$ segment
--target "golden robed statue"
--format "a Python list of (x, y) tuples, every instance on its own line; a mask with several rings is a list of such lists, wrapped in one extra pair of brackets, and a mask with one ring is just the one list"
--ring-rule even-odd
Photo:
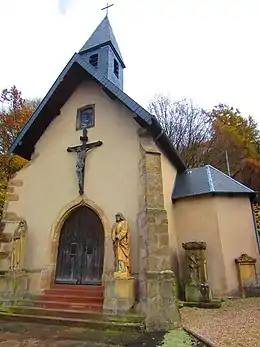
[(122, 213), (118, 213), (114, 216), (116, 220), (112, 228), (112, 235), (113, 245), (115, 257), (115, 275), (121, 277), (126, 277), (130, 276), (130, 239), (129, 224), (125, 219)]

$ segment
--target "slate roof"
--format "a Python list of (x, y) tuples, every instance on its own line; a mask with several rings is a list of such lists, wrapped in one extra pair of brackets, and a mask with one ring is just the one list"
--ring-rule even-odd
[(175, 185), (172, 195), (172, 200), (176, 200), (182, 198), (195, 196), (207, 194), (224, 195), (224, 194), (231, 195), (237, 195), (241, 194), (248, 195), (252, 197), (255, 197), (255, 192), (249, 188), (230, 177), (219, 170), (210, 165), (205, 166), (191, 169), (188, 169), (181, 173), (178, 173), (176, 178)]
[(34, 147), (41, 136), (52, 120), (59, 115), (60, 109), (74, 91), (77, 86), (84, 80), (91, 78), (98, 82), (102, 88), (112, 99), (116, 99), (123, 103), (126, 107), (132, 111), (133, 117), (138, 124), (147, 129), (156, 140), (157, 143), (178, 171), (183, 171), (187, 168), (168, 138), (163, 131), (155, 117), (153, 116), (126, 94), (91, 65), (80, 55), (75, 53), (55, 82), (40, 104), (26, 124), (9, 148), (8, 152), (17, 154), (29, 160), (34, 151)]
[(90, 37), (80, 50), (79, 53), (84, 53), (82, 52), (93, 50), (91, 49), (96, 49), (102, 46), (107, 44), (111, 44), (114, 51), (118, 58), (121, 62), (124, 68), (125, 66), (124, 61), (114, 34), (110, 23), (108, 17), (106, 16), (98, 26)]

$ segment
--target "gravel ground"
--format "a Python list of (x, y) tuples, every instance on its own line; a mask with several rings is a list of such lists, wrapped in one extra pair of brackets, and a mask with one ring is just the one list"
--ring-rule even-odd
[(181, 309), (182, 324), (214, 344), (218, 347), (228, 347), (232, 346), (237, 347), (260, 347), (260, 298), (250, 298), (246, 299), (242, 299), (226, 300), (220, 309), (205, 309), (189, 308), (185, 307)]

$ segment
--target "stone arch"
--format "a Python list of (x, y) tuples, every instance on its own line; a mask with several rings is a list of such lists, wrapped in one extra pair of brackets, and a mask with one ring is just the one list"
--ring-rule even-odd
[[(102, 224), (104, 232), (105, 240), (103, 275), (107, 272), (106, 267), (106, 259), (108, 255), (107, 245), (107, 241), (109, 238), (110, 232), (110, 228), (108, 220), (103, 210), (95, 203), (86, 197), (84, 195), (83, 197), (79, 197), (69, 203), (61, 210), (52, 226), (50, 234), (51, 243), (50, 248), (50, 265), (46, 268), (44, 270), (42, 274), (42, 281), (44, 281), (44, 284), (42, 283), (41, 287), (49, 288), (55, 279), (56, 264), (59, 244), (60, 234), (64, 223), (71, 213), (79, 207), (81, 206), (85, 206), (91, 209), (99, 218)], [(47, 277), (47, 279), (43, 279), (43, 277)]]

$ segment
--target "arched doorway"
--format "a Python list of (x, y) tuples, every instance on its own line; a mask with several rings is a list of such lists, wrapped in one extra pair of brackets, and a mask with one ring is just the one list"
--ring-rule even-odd
[(100, 284), (103, 271), (104, 251), (104, 230), (100, 219), (96, 213), (93, 210), (86, 206), (79, 206), (69, 214), (63, 225), (60, 233), (57, 260), (55, 281), (58, 283), (83, 284)]

